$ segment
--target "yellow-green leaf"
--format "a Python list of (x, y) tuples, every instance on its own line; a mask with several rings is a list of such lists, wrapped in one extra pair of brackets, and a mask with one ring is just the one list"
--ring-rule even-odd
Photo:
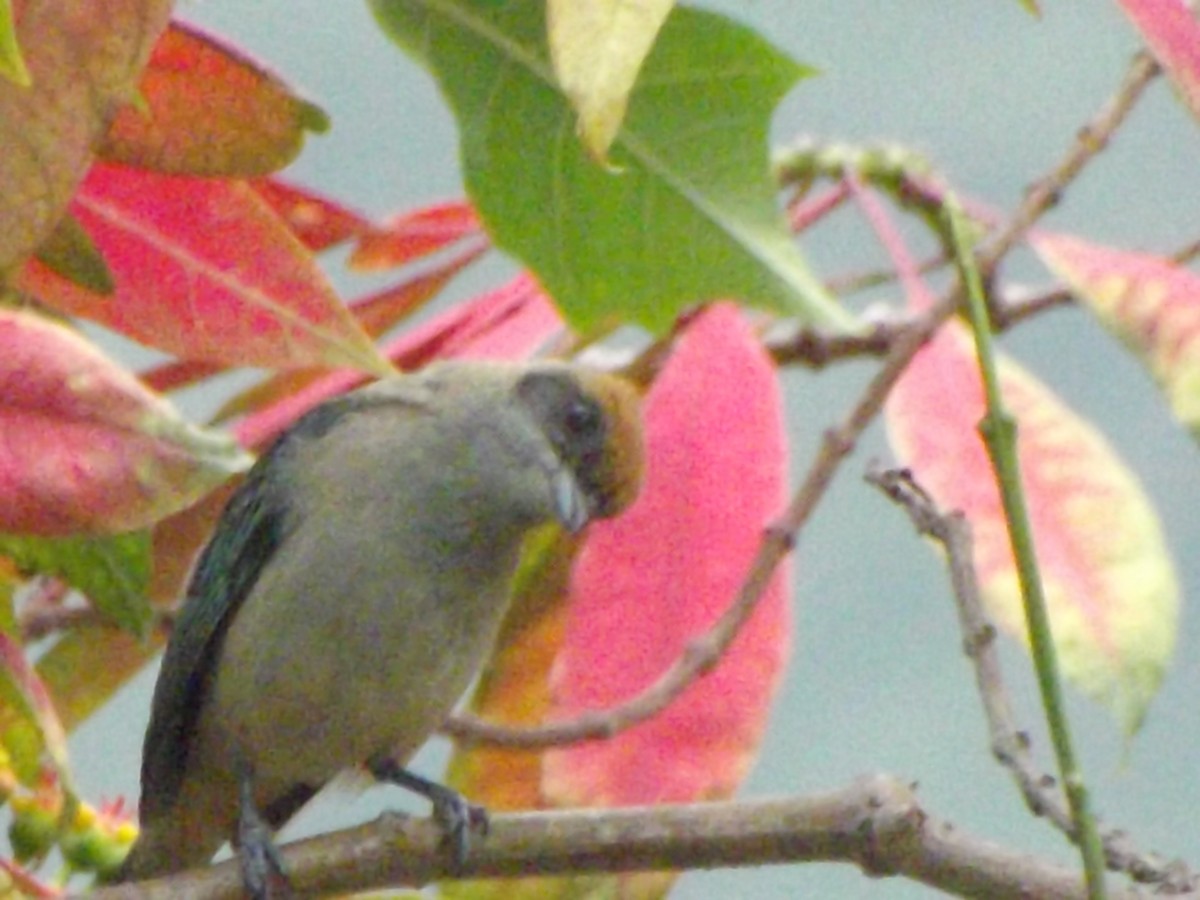
[(548, 39), (552, 63), (560, 85), (578, 115), (578, 129), (585, 145), (596, 160), (603, 162), (624, 118), (629, 96), (641, 68), (663, 23), (674, 5), (674, 0), (547, 0)]
[(0, 77), (6, 78), (18, 86), (27, 87), (32, 83), (31, 78), (22, 56), (16, 36), (11, 4), (11, 0), (0, 0)]

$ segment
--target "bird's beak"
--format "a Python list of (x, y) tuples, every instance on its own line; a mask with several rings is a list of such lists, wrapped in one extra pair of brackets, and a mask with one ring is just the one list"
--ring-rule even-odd
[(555, 472), (552, 477), (552, 489), (554, 493), (554, 502), (558, 520), (567, 531), (573, 534), (581, 530), (591, 520), (591, 511), (589, 502), (581, 490), (576, 479), (571, 472), (564, 468)]

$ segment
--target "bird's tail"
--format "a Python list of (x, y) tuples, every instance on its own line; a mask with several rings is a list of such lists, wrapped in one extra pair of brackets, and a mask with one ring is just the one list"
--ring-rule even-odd
[(230, 832), (231, 822), (217, 822), (173, 810), (171, 814), (163, 816), (150, 823), (143, 823), (137, 840), (116, 875), (109, 879), (110, 883), (123, 883), (167, 876), (191, 868), (207, 864), (225, 842)]

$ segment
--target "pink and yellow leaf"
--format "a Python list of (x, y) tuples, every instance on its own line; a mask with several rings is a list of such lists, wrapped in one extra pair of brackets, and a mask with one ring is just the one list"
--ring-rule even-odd
[(1196, 436), (1200, 438), (1200, 276), (1169, 259), (1154, 255), (1107, 248), (1067, 235), (1036, 233), (1031, 242), (1049, 269), (1065, 281), (1108, 330), (1130, 347), (1148, 368), (1165, 393), (1175, 416)]
[(171, 4), (165, 0), (115, 0), (103, 4), (58, 0), (22, 4), (15, 17), (16, 37), (28, 67), (28, 87), (0, 77), (0, 234), (0, 274), (17, 269), (56, 228), (92, 160), (93, 149), (116, 109), (134, 97), (138, 76), (169, 16)]
[[(54, 770), (59, 784), (70, 793), (72, 782), (65, 731), (45, 685), (27, 658), (24, 648), (11, 635), (0, 633), (0, 667), (3, 671), (5, 683), (3, 693), (16, 702), (16, 709), (11, 708), (6, 716), (6, 744), (9, 730), (17, 726), (18, 719), (36, 731), (36, 743), (44, 752)], [(17, 771), (30, 768), (15, 760)]]
[[(1063, 671), (1081, 690), (1108, 706), (1125, 730), (1136, 731), (1161, 680), (1175, 642), (1179, 602), (1177, 583), (1157, 516), (1138, 482), (1101, 434), (1014, 362), (1001, 356), (997, 361), (1004, 401), (1018, 422), (1018, 450), (1048, 609)], [(921, 350), (889, 399), (885, 412), (890, 441), (901, 463), (911, 468), (942, 508), (962, 510), (974, 529), (975, 563), (987, 609), (1004, 630), (1026, 641), (1023, 607), (1004, 517), (990, 462), (976, 427), (985, 413), (974, 347), (964, 329), (952, 322)]]

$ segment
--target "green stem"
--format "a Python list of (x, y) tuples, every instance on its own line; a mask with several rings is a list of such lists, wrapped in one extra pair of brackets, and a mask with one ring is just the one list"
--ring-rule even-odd
[(1071, 811), (1076, 841), (1081, 851), (1090, 900), (1105, 900), (1105, 857), (1097, 826), (1089, 807), (1088, 792), (1072, 746), (1058, 664), (1040, 574), (1038, 570), (1030, 520), (1022, 485), (1017, 449), (1017, 424), (1003, 405), (982, 285), (965, 219), (954, 197), (947, 196), (946, 207), (957, 265), (965, 290), (985, 392), (986, 413), (979, 426), (998, 483), (1021, 588), (1030, 645), (1041, 696), (1063, 786)]

